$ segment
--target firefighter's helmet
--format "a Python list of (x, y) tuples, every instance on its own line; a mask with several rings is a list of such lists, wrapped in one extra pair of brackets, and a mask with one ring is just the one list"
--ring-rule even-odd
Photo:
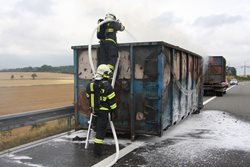
[(96, 79), (94, 80), (100, 80), (104, 78), (109, 79), (111, 78), (112, 74), (112, 72), (108, 66), (109, 65), (104, 64), (102, 64), (98, 66), (96, 74), (94, 78)]
[(116, 16), (115, 15), (111, 13), (107, 13), (105, 17), (105, 19), (109, 19), (116, 20)]

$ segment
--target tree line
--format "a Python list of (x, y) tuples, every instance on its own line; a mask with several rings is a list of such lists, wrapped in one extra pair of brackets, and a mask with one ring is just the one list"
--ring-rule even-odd
[(43, 65), (40, 67), (33, 67), (29, 66), (29, 67), (18, 68), (10, 69), (6, 69), (0, 70), (0, 72), (49, 72), (62, 73), (73, 74), (74, 72), (74, 67), (73, 65), (63, 66), (54, 67), (50, 65)]
[[(74, 67), (73, 65), (63, 66), (54, 67), (50, 65), (43, 65), (40, 67), (30, 67), (32, 66), (27, 67), (11, 69), (6, 69), (0, 70), (0, 72), (53, 72), (62, 73), (73, 74), (74, 72)], [(226, 69), (226, 73), (227, 75), (231, 75), (236, 76), (237, 74), (236, 68), (227, 66)]]
[(238, 76), (237, 75), (237, 71), (235, 67), (226, 66), (226, 75)]

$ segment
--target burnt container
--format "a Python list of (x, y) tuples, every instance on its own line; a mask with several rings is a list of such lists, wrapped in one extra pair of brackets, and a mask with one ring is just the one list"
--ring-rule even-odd
[[(113, 122), (118, 133), (130, 134), (132, 139), (139, 134), (144, 134), (161, 136), (164, 130), (182, 120), (192, 113), (199, 111), (203, 107), (202, 102), (203, 101), (202, 84), (203, 79), (202, 77), (203, 61), (202, 57), (197, 54), (173, 45), (161, 41), (159, 42), (122, 43), (118, 45), (120, 57), (119, 72), (115, 86), (116, 98), (118, 106), (117, 112), (119, 117)], [(87, 129), (90, 112), (88, 101), (85, 95), (85, 89), (87, 84), (91, 81), (93, 76), (89, 62), (88, 51), (88, 45), (82, 46), (72, 46), (74, 57), (74, 97), (76, 120), (76, 129)], [(96, 69), (98, 49), (100, 45), (93, 45), (92, 48), (93, 61)]]

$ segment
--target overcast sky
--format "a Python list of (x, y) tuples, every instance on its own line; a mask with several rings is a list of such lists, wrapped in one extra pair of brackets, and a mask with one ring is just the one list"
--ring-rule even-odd
[[(250, 66), (250, 0), (145, 0), (111, 0), (107, 1), (95, 0), (0, 0), (0, 69), (33, 66), (40, 66), (45, 64), (56, 66), (73, 64), (73, 57), (71, 46), (78, 45), (87, 45), (90, 40), (91, 34), (96, 25), (98, 19), (104, 17), (107, 12), (114, 13), (121, 21), (125, 25), (126, 29), (129, 33), (123, 32), (118, 33), (118, 43), (129, 42), (164, 41), (171, 44), (176, 45), (204, 56), (211, 55), (219, 55), (224, 56), (227, 60), (227, 65), (236, 67), (239, 72), (243, 69), (239, 67), (245, 63)], [(95, 38), (94, 43), (98, 42)]]

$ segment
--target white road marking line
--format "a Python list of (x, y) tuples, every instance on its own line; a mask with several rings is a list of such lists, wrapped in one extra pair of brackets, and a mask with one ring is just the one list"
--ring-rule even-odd
[(234, 86), (230, 86), (229, 89), (228, 87), (226, 91), (228, 91), (237, 85), (232, 85)]
[[(212, 97), (207, 100), (203, 102), (203, 105), (205, 105), (216, 98), (218, 96), (214, 96)], [(236, 86), (234, 85), (228, 88), (227, 89), (226, 91), (228, 91), (234, 87)]]
[[(11, 153), (13, 154), (19, 152), (26, 150), (30, 148), (31, 148), (41, 145), (45, 143), (48, 143), (48, 141), (52, 140), (59, 137), (63, 136), (69, 133), (70, 132), (65, 132), (63, 133), (49, 137), (42, 139), (32, 142), (19, 146), (5, 150), (0, 152), (0, 158), (1, 158)], [(71, 130), (70, 133), (73, 133), (74, 131), (75, 130)]]
[(203, 101), (203, 105), (205, 105), (216, 98), (216, 96), (214, 96), (210, 98), (204, 102)]
[[(119, 159), (123, 157), (129, 153), (145, 144), (145, 142), (140, 142), (136, 141), (134, 142), (128, 146), (124, 148), (121, 151), (120, 149), (119, 155)], [(94, 165), (91, 167), (104, 167), (110, 164), (110, 162), (112, 162), (114, 160), (116, 153), (115, 153), (111, 155), (105, 159)]]

